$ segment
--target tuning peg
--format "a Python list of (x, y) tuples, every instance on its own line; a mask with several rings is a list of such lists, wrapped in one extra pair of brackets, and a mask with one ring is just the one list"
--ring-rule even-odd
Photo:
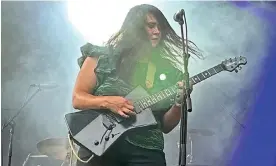
[(237, 68), (240, 70), (243, 68), (240, 66)]
[(238, 73), (238, 71), (239, 70), (235, 69), (235, 72)]

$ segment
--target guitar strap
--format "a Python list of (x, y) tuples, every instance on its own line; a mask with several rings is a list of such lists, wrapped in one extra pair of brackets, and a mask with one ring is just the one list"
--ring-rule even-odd
[(147, 56), (142, 57), (139, 61), (140, 62), (149, 64), (147, 66), (147, 70), (145, 82), (146, 87), (149, 89), (153, 87), (156, 70), (156, 67), (154, 63), (150, 62), (152, 61), (148, 59), (151, 59)]
[(146, 78), (145, 84), (148, 89), (152, 88), (154, 83), (155, 74), (156, 70), (156, 66), (150, 61), (148, 63)]

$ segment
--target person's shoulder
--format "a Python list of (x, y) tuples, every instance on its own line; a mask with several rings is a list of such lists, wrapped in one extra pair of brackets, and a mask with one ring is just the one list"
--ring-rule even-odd
[(109, 54), (109, 49), (105, 46), (103, 46), (95, 45), (91, 43), (87, 43), (83, 45), (80, 48), (81, 52), (83, 56), (96, 56), (105, 55)]
[(91, 43), (86, 43), (80, 47), (81, 55), (82, 53), (81, 57), (78, 58), (78, 63), (80, 67), (81, 67), (87, 57), (96, 57), (98, 59), (98, 63), (103, 63), (103, 60), (101, 59), (108, 59), (106, 58), (111, 57), (110, 55), (112, 54), (112, 50), (107, 47), (108, 46), (103, 46), (95, 45)]

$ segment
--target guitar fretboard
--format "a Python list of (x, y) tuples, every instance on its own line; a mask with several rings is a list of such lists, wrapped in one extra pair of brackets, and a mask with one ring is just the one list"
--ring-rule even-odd
[[(137, 101), (136, 101), (141, 109), (145, 109), (161, 101), (174, 95), (176, 95), (177, 90), (177, 86), (175, 85), (168, 88), (154, 94), (146, 97)], [(222, 64), (220, 64), (218, 65), (213, 67), (198, 74), (190, 78), (191, 83), (194, 85), (216, 74), (224, 70)]]

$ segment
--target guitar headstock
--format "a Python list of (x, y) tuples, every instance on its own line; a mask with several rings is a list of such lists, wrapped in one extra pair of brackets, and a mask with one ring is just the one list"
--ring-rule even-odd
[(247, 59), (245, 57), (239, 56), (241, 57), (238, 57), (227, 59), (222, 62), (222, 66), (224, 69), (225, 70), (230, 72), (235, 71), (237, 73), (239, 68), (239, 70), (241, 69), (241, 65), (245, 65), (247, 63)]

